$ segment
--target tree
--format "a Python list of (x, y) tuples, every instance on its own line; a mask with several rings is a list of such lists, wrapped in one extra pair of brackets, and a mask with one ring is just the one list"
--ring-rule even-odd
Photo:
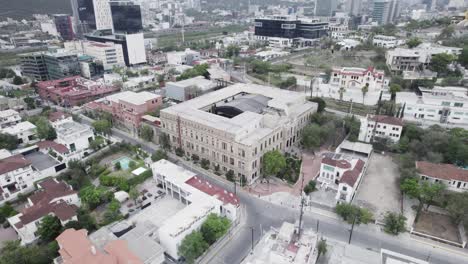
[(361, 88), (361, 90), (363, 98), (363, 103), (364, 105), (364, 101), (365, 97), (369, 90), (369, 85), (367, 82), (366, 85)]
[(191, 78), (198, 76), (203, 76), (207, 77), (209, 75), (208, 71), (209, 65), (205, 63), (203, 64), (195, 65), (193, 68), (186, 70), (180, 75), (175, 79), (178, 81), (179, 81)]
[(326, 254), (328, 250), (327, 248), (327, 244), (325, 239), (322, 238), (317, 244), (317, 248), (318, 254), (317, 259), (321, 258), (319, 257)]
[(152, 128), (146, 125), (143, 125), (140, 130), (140, 137), (144, 140), (150, 142), (152, 141), (154, 136), (154, 132)]
[(23, 79), (19, 76), (15, 76), (13, 79), (13, 84), (16, 85), (20, 85), (24, 84)]
[(114, 169), (118, 171), (119, 170), (121, 170), (121, 163), (120, 162), (116, 162), (114, 165)]
[(316, 182), (312, 180), (304, 187), (304, 193), (305, 191), (306, 195), (308, 195), (312, 192), (316, 190)]
[(165, 133), (161, 133), (159, 137), (159, 141), (162, 148), (166, 150), (170, 150), (170, 140), (169, 135)]
[(396, 93), (401, 91), (402, 89), (402, 87), (400, 85), (396, 84), (391, 84), (389, 88), (389, 90), (391, 94), (391, 99), (393, 102), (396, 98)]
[(66, 223), (63, 228), (64, 230), (72, 228), (76, 230), (79, 230), (83, 228), (82, 224), (78, 221), (70, 221)]
[(16, 136), (4, 133), (0, 133), (0, 149), (2, 149), (13, 150), (17, 148), (18, 144), (18, 139)]
[(101, 137), (96, 137), (95, 139), (90, 142), (90, 148), (96, 151), (97, 150), (99, 150), (104, 143), (104, 139)]
[(178, 249), (178, 253), (185, 258), (185, 261), (190, 264), (193, 264), (198, 257), (200, 256), (208, 249), (209, 245), (204, 239), (202, 233), (198, 231), (193, 231), (193, 232), (185, 237), (182, 241)]
[(197, 154), (192, 154), (191, 159), (192, 157), (192, 159), (196, 164), (198, 162), (200, 158), (199, 157)]
[(29, 118), (29, 121), (35, 125), (36, 127), (38, 137), (42, 139), (50, 140), (54, 140), (56, 137), (56, 133), (55, 129), (51, 126), (47, 119), (43, 116), (37, 116)]
[(30, 109), (34, 109), (36, 108), (36, 104), (34, 99), (30, 97), (26, 97), (22, 100), (27, 104), (27, 108)]
[(458, 61), (463, 67), (468, 68), (468, 45), (465, 45), (461, 53), (458, 57)]
[(133, 160), (131, 160), (128, 165), (129, 168), (131, 169), (135, 169), (137, 166), (136, 162)]
[(62, 228), (60, 221), (56, 216), (46, 215), (48, 216), (43, 217), (41, 221), (37, 230), (37, 233), (40, 239), (45, 242), (49, 242), (54, 240), (60, 233)]
[(346, 91), (345, 87), (340, 87), (338, 93), (339, 91), (339, 97), (340, 101), (343, 101), (343, 96)]
[(368, 210), (364, 208), (362, 208), (346, 203), (339, 203), (341, 204), (337, 204), (335, 208), (335, 212), (344, 220), (351, 224), (353, 223), (358, 225), (362, 223), (362, 224), (366, 224), (370, 222), (373, 218), (373, 217), (372, 213)]
[(466, 222), (468, 219), (468, 192), (464, 192), (460, 193), (456, 192), (452, 192), (448, 194), (447, 205), (445, 209), (446, 209), (454, 222), (454, 223), (458, 224), (462, 222)]
[(235, 180), (234, 175), (234, 171), (232, 170), (228, 170), (226, 174), (226, 179), (232, 182), (236, 181)]
[(99, 205), (108, 200), (108, 195), (107, 190), (101, 187), (96, 187), (91, 185), (81, 189), (79, 193), (79, 197), (80, 197), (82, 202), (86, 204), (86, 205), (89, 209), (93, 209), (97, 207)]
[(320, 113), (324, 111), (326, 107), (326, 103), (322, 98), (318, 97), (313, 97), (315, 98), (309, 99), (309, 101), (314, 102), (318, 104), (318, 107), (317, 112)]
[(97, 133), (105, 135), (110, 135), (112, 132), (112, 124), (108, 120), (102, 119), (100, 120), (94, 121), (92, 124), (93, 127), (96, 132)]
[(384, 217), (384, 230), (385, 232), (393, 235), (397, 235), (402, 232), (406, 231), (406, 222), (407, 218), (403, 215), (392, 212), (387, 212)]
[(201, 163), (200, 163), (202, 168), (207, 169), (209, 169), (210, 165), (210, 161), (208, 159), (202, 158)]
[(456, 57), (450, 54), (446, 53), (440, 53), (433, 56), (432, 55), (431, 61), (429, 65), (430, 70), (431, 70), (438, 73), (439, 77), (442, 76), (446, 76), (449, 71), (448, 67), (451, 63), (455, 61)]
[(132, 187), (129, 192), (129, 198), (133, 200), (136, 205), (136, 201), (140, 194), (139, 194), (138, 190), (134, 187)]
[(305, 148), (309, 149), (314, 150), (318, 148), (322, 145), (323, 140), (322, 139), (323, 130), (322, 129), (319, 125), (315, 124), (312, 124), (305, 127), (302, 133), (302, 143)]
[(224, 235), (228, 230), (230, 226), (231, 225), (229, 220), (225, 217), (219, 217), (218, 215), (211, 213), (207, 218), (202, 225), (200, 229), (200, 231), (202, 234), (205, 241), (210, 245), (211, 245)]
[(240, 52), (240, 48), (236, 45), (229, 45), (227, 48), (226, 53), (226, 57), (230, 58), (234, 57), (238, 57)]
[(77, 214), (78, 221), (82, 227), (86, 229), (90, 232), (91, 232), (97, 229), (96, 221), (87, 210), (80, 208), (78, 211), (78, 216)]
[(414, 37), (407, 41), (407, 44), (410, 49), (414, 48), (420, 45), (423, 42), (418, 38)]
[(167, 159), (167, 154), (164, 150), (158, 149), (157, 151), (152, 154), (151, 159), (154, 162), (158, 161), (162, 159)]
[(442, 194), (445, 189), (445, 185), (438, 183), (434, 183), (432, 184), (427, 182), (423, 182), (421, 185), (421, 190), (420, 201), (427, 206), (426, 211), (428, 209), (430, 205), (434, 204), (442, 195)]
[(0, 208), (0, 224), (3, 224), (6, 220), (8, 218), (17, 214), (16, 210), (13, 208), (9, 202), (7, 202), (2, 206)]
[(13, 241), (5, 241), (2, 248), (0, 252), (0, 263), (3, 264), (48, 264), (53, 262), (53, 258), (57, 255), (57, 250), (52, 248), (47, 245), (37, 245), (21, 246), (21, 240), (15, 240)]
[(286, 160), (282, 154), (277, 150), (273, 150), (265, 153), (263, 157), (263, 161), (264, 175), (268, 177), (271, 176), (275, 176), (280, 172), (286, 167)]

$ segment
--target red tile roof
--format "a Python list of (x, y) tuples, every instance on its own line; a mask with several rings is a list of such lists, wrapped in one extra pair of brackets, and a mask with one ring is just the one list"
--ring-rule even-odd
[(358, 179), (360, 174), (362, 173), (365, 163), (360, 158), (356, 163), (356, 164), (352, 170), (347, 170), (349, 171), (344, 172), (340, 180), (340, 183), (345, 183), (352, 187), (355, 185)]
[(373, 116), (369, 116), (369, 119), (375, 122), (392, 125), (398, 126), (402, 126), (404, 125), (403, 120), (395, 117), (382, 115), (371, 115)]
[(203, 192), (208, 194), (208, 195), (216, 197), (217, 199), (221, 201), (225, 204), (229, 203), (235, 205), (235, 206), (239, 206), (240, 202), (238, 197), (234, 194), (225, 190), (222, 188), (215, 185), (213, 185), (207, 181), (206, 181), (199, 177), (195, 176), (184, 182), (187, 184)]
[(4, 159), (0, 160), (0, 175), (13, 171), (17, 169), (26, 167), (32, 164), (31, 163), (31, 162), (25, 158), (22, 154), (18, 154), (18, 155), (11, 156)]
[(451, 164), (440, 164), (432, 163), (424, 161), (416, 161), (416, 168), (419, 172), (419, 173), (429, 177), (445, 180), (455, 180), (459, 181), (468, 182), (468, 171)]
[(338, 160), (328, 157), (326, 157), (322, 159), (322, 163), (335, 167), (337, 167), (343, 169), (348, 169), (352, 167), (350, 163), (348, 161), (344, 160)]
[(62, 112), (63, 111), (58, 111), (54, 112), (50, 112), (48, 116), (48, 120), (51, 122), (54, 122), (58, 120), (66, 118), (71, 116), (70, 114)]
[(58, 198), (78, 193), (72, 189), (64, 182), (59, 182), (54, 179), (50, 178), (38, 183), (38, 185), (41, 189), (36, 192), (32, 195), (29, 198), (33, 204), (38, 203), (43, 200), (48, 201)]
[(58, 143), (54, 141), (50, 141), (46, 140), (47, 141), (42, 141), (37, 143), (36, 145), (41, 149), (52, 149), (59, 153), (64, 154), (69, 152), (69, 150), (65, 145)]

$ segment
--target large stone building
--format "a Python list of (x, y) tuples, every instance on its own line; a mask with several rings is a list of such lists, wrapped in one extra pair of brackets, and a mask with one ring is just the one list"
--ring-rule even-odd
[(302, 130), (306, 126), (311, 115), (317, 111), (317, 104), (307, 101), (305, 94), (265, 86), (250, 84), (236, 84), (220, 90), (210, 93), (171, 107), (161, 110), (161, 116), (162, 130), (170, 136), (171, 145), (175, 148), (180, 148), (188, 155), (195, 154), (210, 161), (213, 166), (219, 165), (223, 173), (233, 170), (238, 179), (251, 183), (262, 175), (262, 157), (265, 152), (272, 150), (287, 151), (300, 140)]

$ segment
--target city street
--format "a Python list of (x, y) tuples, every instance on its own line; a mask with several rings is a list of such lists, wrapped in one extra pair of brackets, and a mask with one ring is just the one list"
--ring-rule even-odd
[[(253, 196), (245, 190), (240, 191), (237, 187), (237, 194), (246, 208), (247, 216), (246, 224), (238, 233), (233, 235), (232, 240), (218, 252), (216, 257), (212, 259), (212, 264), (239, 264), (251, 250), (252, 238), (252, 227), (254, 231), (254, 244), (260, 239), (263, 230), (271, 228), (279, 228), (283, 221), (295, 222), (298, 218), (299, 212), (299, 204), (294, 208), (277, 205)], [(463, 250), (448, 246), (433, 246), (440, 245), (435, 242), (424, 243), (411, 237), (408, 232), (395, 237), (380, 231), (380, 227), (375, 225), (366, 225), (364, 226), (355, 226), (351, 243), (366, 249), (378, 252), (383, 248), (426, 260), (432, 263), (443, 264), (468, 263), (468, 254)], [(304, 227), (316, 230), (318, 221), (319, 233), (325, 237), (348, 242), (350, 225), (342, 221), (320, 213), (321, 210), (314, 210), (313, 208), (305, 213), (304, 220)], [(145, 151), (154, 152), (159, 147), (154, 144), (142, 141), (114, 128), (112, 135), (132, 144), (140, 144)], [(198, 169), (191, 167), (189, 169), (193, 170), (211, 182), (231, 191), (234, 191), (234, 185), (221, 178), (211, 178)], [(82, 123), (91, 124), (89, 119), (82, 116)]]

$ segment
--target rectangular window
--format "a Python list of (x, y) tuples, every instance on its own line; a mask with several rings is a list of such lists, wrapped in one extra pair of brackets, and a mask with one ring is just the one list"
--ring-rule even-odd
[(262, 27), (262, 22), (255, 22), (254, 25), (256, 27)]
[(445, 102), (445, 101), (440, 104), (443, 106), (450, 106), (450, 102)]
[(323, 166), (324, 170), (325, 170), (329, 171), (334, 172), (334, 167), (327, 165), (325, 165)]
[(296, 28), (296, 24), (281, 24), (281, 28), (284, 29), (294, 29)]

